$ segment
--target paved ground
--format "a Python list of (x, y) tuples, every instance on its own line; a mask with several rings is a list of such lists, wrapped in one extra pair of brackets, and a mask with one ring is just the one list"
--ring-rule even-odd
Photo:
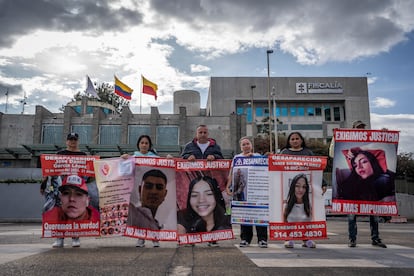
[[(177, 247), (176, 243), (162, 242), (160, 248), (152, 248), (152, 242), (147, 242), (146, 248), (136, 248), (134, 239), (124, 237), (114, 238), (81, 238), (82, 248), (71, 248), (70, 239), (66, 239), (65, 249), (51, 249), (52, 239), (41, 239), (40, 224), (0, 224), (0, 275), (197, 275), (359, 275), (375, 274), (380, 275), (414, 275), (414, 223), (394, 224), (380, 224), (380, 236), (388, 246), (387, 250), (375, 247), (370, 244), (369, 231), (369, 223), (363, 219), (358, 220), (358, 246), (354, 248), (347, 248), (347, 224), (345, 218), (328, 218), (328, 239), (317, 241), (317, 249), (302, 248), (298, 242), (294, 249), (285, 249), (280, 241), (271, 241), (267, 249), (258, 248), (255, 244), (246, 248), (238, 248), (239, 239), (219, 242), (220, 248), (211, 248), (204, 244), (200, 244), (194, 247)], [(237, 236), (239, 227), (235, 225), (234, 229)]]

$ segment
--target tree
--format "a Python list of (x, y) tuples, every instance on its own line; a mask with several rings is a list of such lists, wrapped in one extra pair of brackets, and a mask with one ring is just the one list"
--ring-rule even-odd
[(121, 97), (114, 93), (114, 87), (111, 85), (107, 83), (102, 83), (98, 86), (95, 82), (94, 85), (97, 93), (100, 98), (100, 100), (97, 99), (88, 94), (85, 94), (85, 92), (79, 92), (75, 94), (73, 100), (72, 98), (72, 103), (73, 101), (77, 101), (82, 99), (85, 95), (88, 99), (107, 103), (115, 107), (117, 112), (121, 113), (123, 105), (124, 106), (129, 106), (129, 101)]

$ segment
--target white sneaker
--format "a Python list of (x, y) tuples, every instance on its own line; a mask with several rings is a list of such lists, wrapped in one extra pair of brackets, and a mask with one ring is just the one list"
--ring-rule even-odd
[(79, 237), (76, 237), (72, 238), (72, 247), (80, 247), (80, 241)]
[(139, 248), (145, 247), (145, 240), (143, 239), (138, 239), (136, 246), (137, 247), (141, 247)]
[(53, 244), (52, 245), (53, 248), (60, 248), (64, 247), (64, 238), (57, 238)]
[(155, 241), (154, 239), (153, 243), (153, 247), (160, 247), (160, 245), (159, 241)]

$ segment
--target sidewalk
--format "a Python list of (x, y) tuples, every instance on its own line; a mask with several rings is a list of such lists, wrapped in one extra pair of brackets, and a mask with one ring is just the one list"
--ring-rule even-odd
[[(369, 223), (358, 220), (358, 246), (352, 249), (347, 247), (346, 222), (343, 218), (336, 218), (328, 221), (328, 239), (317, 241), (317, 249), (302, 248), (298, 245), (293, 249), (284, 249), (282, 241), (271, 241), (267, 249), (258, 248), (255, 239), (250, 247), (240, 249), (238, 245), (240, 239), (219, 242), (220, 247), (211, 248), (204, 244), (198, 244), (194, 247), (177, 247), (176, 242), (161, 242), (161, 248), (152, 248), (152, 242), (147, 242), (145, 248), (135, 248), (135, 239), (123, 237), (111, 238), (81, 238), (81, 248), (71, 248), (71, 239), (65, 239), (65, 249), (51, 249), (52, 239), (40, 239), (40, 224), (0, 224), (0, 275), (170, 275), (302, 275), (328, 275), (339, 274), (366, 275), (367, 273), (409, 275), (414, 275), (414, 229), (413, 224), (380, 224), (381, 237), (388, 246), (387, 250), (370, 246), (369, 231)], [(239, 236), (239, 226), (234, 226), (235, 237)]]

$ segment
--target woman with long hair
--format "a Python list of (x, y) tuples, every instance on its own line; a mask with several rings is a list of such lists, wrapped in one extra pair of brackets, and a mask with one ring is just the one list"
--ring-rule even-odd
[(207, 176), (199, 176), (190, 182), (187, 198), (187, 204), (186, 209), (178, 211), (178, 233), (181, 234), (187, 233), (206, 232), (225, 229), (231, 229), (230, 217), (225, 214), (225, 202), (217, 182), (214, 178)]

